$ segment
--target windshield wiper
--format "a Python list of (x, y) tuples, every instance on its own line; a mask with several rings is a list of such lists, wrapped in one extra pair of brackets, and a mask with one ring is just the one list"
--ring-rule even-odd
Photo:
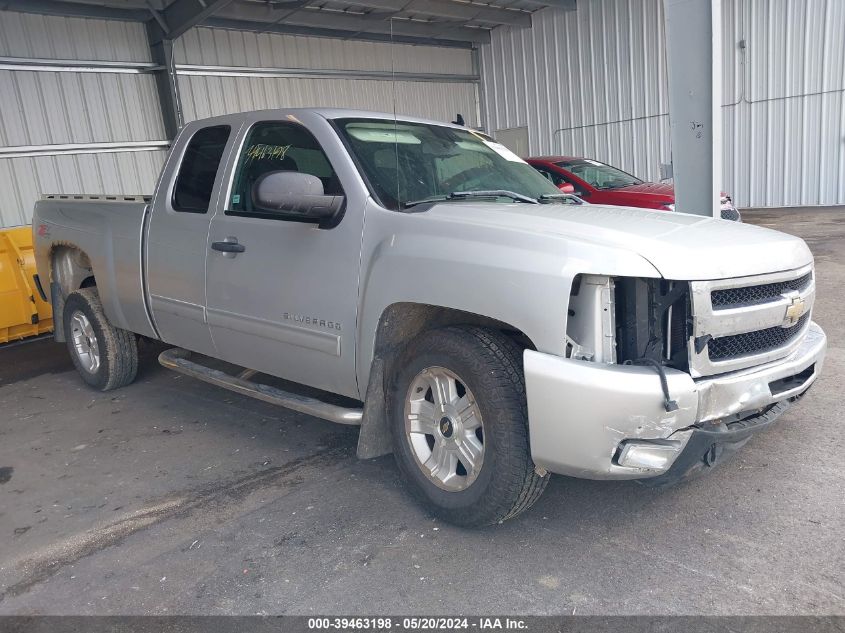
[(568, 193), (562, 193), (558, 194), (543, 194), (538, 197), (538, 200), (541, 204), (546, 203), (550, 203), (558, 201), (569, 201), (570, 204), (584, 204), (584, 200), (574, 194)]
[(439, 195), (417, 200), (404, 202), (402, 205), (405, 209), (416, 205), (434, 202), (440, 202), (448, 200), (448, 195)]
[(476, 190), (474, 191), (465, 191), (453, 192), (448, 195), (449, 199), (473, 198), (494, 197), (507, 197), (519, 202), (534, 204), (538, 203), (537, 199), (508, 190)]
[(425, 203), (467, 199), (474, 198), (488, 198), (505, 197), (510, 198), (515, 201), (533, 204), (537, 204), (538, 200), (534, 198), (508, 190), (475, 190), (473, 191), (456, 191), (446, 195), (434, 196), (418, 200), (402, 203), (405, 208)]

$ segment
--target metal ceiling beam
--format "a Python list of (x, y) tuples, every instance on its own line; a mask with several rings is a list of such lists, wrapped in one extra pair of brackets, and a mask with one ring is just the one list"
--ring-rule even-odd
[(576, 0), (522, 0), (525, 2), (538, 8), (548, 8), (550, 7), (562, 9), (565, 11), (576, 11)]
[(393, 12), (426, 15), (461, 21), (472, 21), (491, 26), (504, 25), (523, 27), (531, 27), (531, 17), (529, 12), (478, 5), (450, 0), (393, 0), (344, 0), (344, 4), (348, 5)]
[(488, 29), (462, 27), (449, 22), (435, 21), (429, 22), (399, 19), (391, 20), (381, 16), (351, 16), (341, 13), (322, 11), (302, 10), (286, 18), (284, 22), (306, 26), (322, 26), (355, 32), (371, 32), (387, 34), (402, 35), (460, 40), (475, 43), (490, 43), (490, 34)]
[(145, 21), (149, 16), (147, 9), (133, 8), (125, 8), (51, 0), (0, 0), (0, 10), (4, 10), (67, 17), (80, 17), (132, 21)]
[(150, 43), (154, 44), (165, 39), (174, 40), (215, 13), (233, 2), (233, 0), (175, 0), (162, 11), (158, 12), (159, 19), (166, 24), (166, 28), (161, 27), (157, 19), (150, 33)]
[[(341, 79), (355, 79), (389, 81), (393, 80), (404, 81), (443, 83), (477, 83), (482, 78), (477, 74), (427, 73), (399, 71), (331, 69), (237, 66), (186, 64), (176, 64), (175, 68), (179, 76), (287, 78), (297, 78), (312, 79), (316, 78)], [(0, 62), (0, 70), (5, 68)]]
[[(390, 14), (356, 14), (323, 10), (300, 9), (283, 17), (283, 24), (346, 33), (346, 37), (361, 33), (389, 35), (391, 31)], [(398, 19), (392, 21), (392, 33), (396, 36), (403, 36), (434, 39), (445, 39), (475, 43), (489, 43), (490, 35), (487, 29), (466, 27), (443, 21), (423, 21)], [(276, 24), (282, 16), (269, 5), (260, 5), (251, 3), (228, 6), (215, 14), (216, 19)], [(262, 30), (253, 26), (250, 30)], [(332, 37), (344, 37), (335, 33)], [(207, 19), (206, 24), (211, 25)]]
[(233, 30), (306, 36), (384, 42), (392, 41), (397, 43), (469, 49), (473, 47), (473, 42), (450, 39), (436, 39), (430, 36), (426, 37), (401, 35), (394, 33), (393, 37), (388, 33), (362, 32), (353, 33), (349, 31), (328, 28), (321, 28), (283, 23), (272, 23), (238, 20), (214, 17), (206, 20), (203, 26)]
[[(251, 3), (226, 7), (216, 15), (204, 19), (201, 25), (237, 30), (372, 41), (392, 41), (400, 43), (465, 48), (472, 48), (473, 44), (490, 42), (490, 36), (487, 30), (450, 25), (446, 22), (427, 22), (394, 19), (392, 38), (389, 19), (390, 13), (376, 14), (369, 17), (321, 11), (298, 11), (289, 16), (290, 10), (280, 7), (274, 11), (269, 5)], [(151, 46), (169, 36), (151, 17), (150, 9), (122, 8), (57, 0), (0, 0), (0, 9), (38, 14), (145, 22), (152, 23)], [(206, 4), (217, 10), (217, 3), (206, 0)]]

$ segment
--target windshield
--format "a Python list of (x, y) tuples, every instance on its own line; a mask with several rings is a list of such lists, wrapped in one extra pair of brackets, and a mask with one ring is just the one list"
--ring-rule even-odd
[(609, 165), (590, 159), (574, 159), (555, 163), (559, 166), (567, 170), (597, 189), (614, 189), (642, 183), (643, 181), (629, 174)]
[[(513, 203), (516, 198), (513, 194), (535, 200), (545, 195), (552, 197), (561, 192), (533, 168), (503, 146), (481, 133), (437, 125), (378, 119), (342, 119), (335, 122), (374, 192), (386, 208), (396, 210), (430, 199), (442, 199), (459, 192), (488, 192), (491, 200)], [(504, 191), (508, 195), (494, 195)], [(465, 199), (456, 195), (453, 199)]]

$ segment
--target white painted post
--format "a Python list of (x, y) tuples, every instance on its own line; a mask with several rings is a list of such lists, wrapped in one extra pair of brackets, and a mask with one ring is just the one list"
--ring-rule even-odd
[(670, 123), (676, 210), (700, 215), (720, 217), (721, 168), (722, 162), (721, 81), (721, 0), (663, 0), (666, 32)]

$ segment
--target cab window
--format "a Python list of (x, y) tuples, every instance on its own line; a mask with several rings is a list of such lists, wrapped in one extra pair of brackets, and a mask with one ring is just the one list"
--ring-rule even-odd
[(252, 197), (252, 187), (263, 174), (275, 171), (293, 171), (305, 173), (315, 176), (321, 180), (325, 195), (342, 195), (343, 191), (338, 178), (327, 157), (317, 141), (309, 131), (300, 125), (286, 122), (263, 122), (254, 125), (248, 134), (241, 152), (235, 174), (234, 181), (226, 213), (234, 215), (250, 215), (256, 211)]
[(194, 134), (187, 145), (176, 180), (171, 205), (176, 212), (207, 213), (216, 176), (230, 132), (230, 126), (213, 126), (200, 129)]

